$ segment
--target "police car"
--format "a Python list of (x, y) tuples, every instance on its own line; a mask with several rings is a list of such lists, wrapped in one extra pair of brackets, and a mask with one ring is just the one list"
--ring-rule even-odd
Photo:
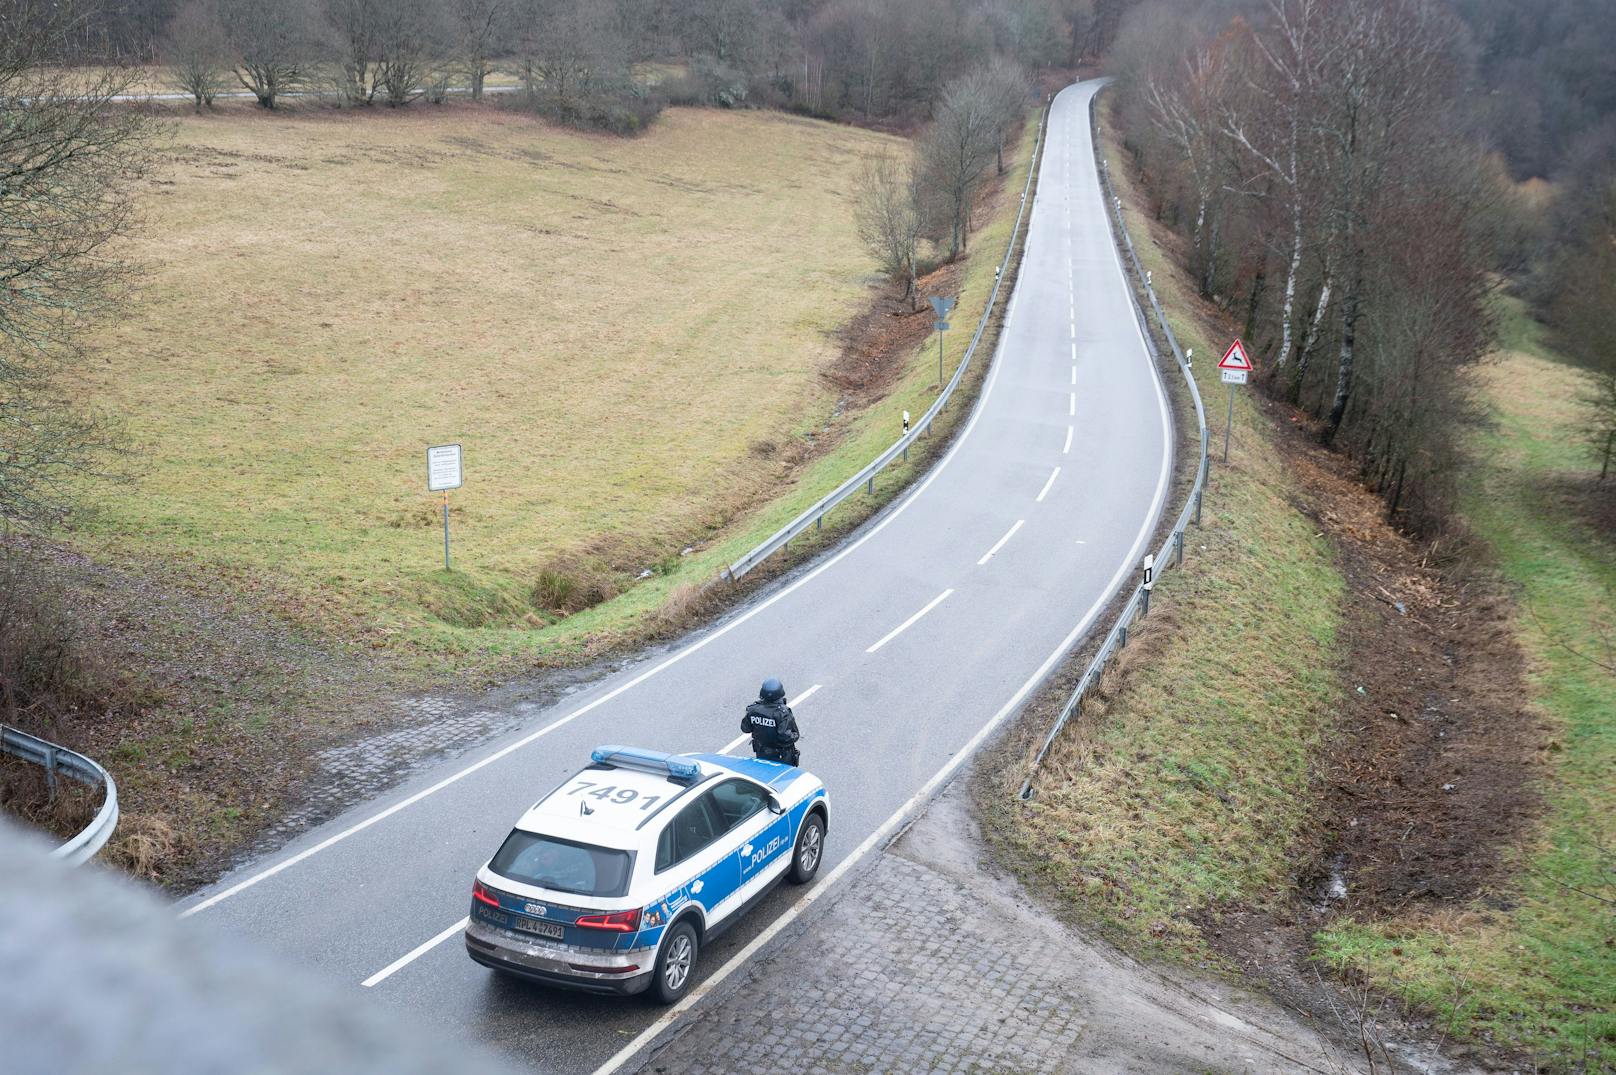
[(775, 762), (713, 754), (674, 755), (629, 747), (603, 746), (592, 752), (592, 762), (525, 812), (494, 857), (477, 872), (464, 940), (471, 959), (492, 969), (549, 984), (609, 994), (651, 993), (660, 1003), (674, 1003), (688, 991), (700, 948), (734, 922), (784, 876), (801, 885), (813, 880), (822, 859), (830, 800), (820, 780), (804, 770)]

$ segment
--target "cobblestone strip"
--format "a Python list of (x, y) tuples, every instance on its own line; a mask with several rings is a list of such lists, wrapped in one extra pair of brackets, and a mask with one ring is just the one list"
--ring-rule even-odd
[(1328, 1046), (1314, 1027), (1266, 1000), (1193, 972), (1147, 967), (1057, 921), (1011, 880), (998, 878), (985, 865), (962, 789), (949, 789), (903, 838), (806, 919), (806, 928), (742, 971), (742, 984), (701, 1006), (677, 1038), (640, 1059), (640, 1072), (667, 1073), (997, 1073), (1323, 1073), (1349, 1075), (1362, 1069), (1352, 1054)]

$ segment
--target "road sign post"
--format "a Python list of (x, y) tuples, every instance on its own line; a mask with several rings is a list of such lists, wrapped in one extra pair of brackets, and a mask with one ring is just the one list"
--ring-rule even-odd
[(444, 557), (444, 571), (451, 571), (449, 511), (449, 490), (461, 487), (463, 482), (461, 445), (456, 443), (429, 447), (427, 451), (427, 472), (429, 492), (442, 492)]
[(929, 300), (936, 316), (933, 328), (938, 332), (939, 344), (939, 392), (942, 392), (944, 385), (944, 350), (943, 333), (947, 331), (950, 326), (946, 319), (948, 314), (956, 304), (956, 300), (932, 295)]
[(1223, 462), (1227, 463), (1228, 459), (1235, 385), (1246, 383), (1253, 366), (1241, 340), (1236, 338), (1218, 364), (1223, 381), (1229, 385), (1229, 399), (1226, 420)]

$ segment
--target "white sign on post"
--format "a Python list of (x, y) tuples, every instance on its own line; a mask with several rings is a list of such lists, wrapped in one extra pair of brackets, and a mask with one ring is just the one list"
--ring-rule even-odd
[(440, 492), (462, 487), (462, 456), (461, 445), (457, 443), (428, 447), (427, 455), (428, 488), (430, 492)]
[(1221, 371), (1221, 378), (1224, 383), (1235, 384), (1246, 384), (1249, 371), (1244, 370), (1225, 369)]

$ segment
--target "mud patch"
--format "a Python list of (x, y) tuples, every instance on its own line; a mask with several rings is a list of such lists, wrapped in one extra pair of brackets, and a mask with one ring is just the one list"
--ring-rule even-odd
[(1434, 907), (1480, 895), (1501, 878), (1501, 857), (1538, 818), (1542, 805), (1537, 785), (1551, 740), (1548, 725), (1527, 707), (1526, 659), (1514, 635), (1515, 606), (1502, 586), (1451, 537), (1428, 547), (1419, 545), (1387, 526), (1375, 497), (1351, 479), (1351, 464), (1294, 431), (1280, 438), (1308, 500), (1299, 506), (1334, 542), (1348, 586), (1344, 634), (1344, 702), (1320, 778), (1322, 829), (1298, 883), (1301, 897), (1352, 913), (1392, 914), (1418, 904)]

